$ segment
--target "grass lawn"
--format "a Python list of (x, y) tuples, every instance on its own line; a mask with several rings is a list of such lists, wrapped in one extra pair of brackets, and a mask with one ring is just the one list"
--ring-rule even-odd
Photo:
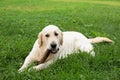
[[(118, 0), (100, 0), (94, 1), (88, 0), (0, 0), (0, 80), (120, 80), (120, 1)], [(65, 31), (69, 30), (81, 32), (89, 38), (91, 38), (97, 36), (102, 36), (110, 38), (116, 43), (112, 44), (108, 44), (104, 43), (94, 44), (94, 48), (96, 53), (96, 55), (94, 58), (87, 54), (82, 53), (80, 54), (75, 54), (68, 56), (68, 58), (63, 59), (56, 62), (48, 68), (44, 70), (40, 71), (37, 71), (27, 72), (27, 70), (24, 72), (19, 74), (18, 71), (24, 60), (30, 51), (36, 39), (38, 34), (45, 26), (50, 25), (48, 24), (53, 24), (60, 27), (61, 31)], [(34, 65), (36, 64), (31, 64)]]

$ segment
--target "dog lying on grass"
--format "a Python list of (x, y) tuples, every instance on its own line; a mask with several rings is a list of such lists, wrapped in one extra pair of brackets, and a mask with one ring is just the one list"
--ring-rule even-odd
[(31, 51), (27, 57), (26, 58), (23, 65), (22, 66), (18, 71), (21, 72), (28, 67), (30, 63), (37, 61), (39, 62), (39, 65), (32, 67), (32, 69), (39, 70), (46, 68), (51, 64), (58, 59), (64, 58), (68, 56), (67, 55), (77, 52), (81, 51), (82, 52), (86, 52), (91, 55), (94, 56), (95, 56), (95, 53), (93, 47), (91, 43), (108, 42), (113, 42), (113, 41), (105, 37), (98, 37), (90, 39), (87, 38), (82, 34), (81, 33), (72, 31), (62, 32), (57, 26), (53, 25), (49, 25), (47, 26), (39, 33), (38, 38), (35, 42), (33, 47)]

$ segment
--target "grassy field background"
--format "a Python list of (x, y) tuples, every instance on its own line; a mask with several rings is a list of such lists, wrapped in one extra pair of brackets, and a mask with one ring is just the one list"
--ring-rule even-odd
[[(94, 1), (88, 0), (0, 0), (0, 80), (120, 80), (120, 1), (118, 0), (100, 0)], [(99, 44), (94, 44), (96, 55), (94, 58), (88, 55), (83, 53), (79, 54), (75, 54), (71, 55), (67, 58), (60, 60), (59, 60), (48, 68), (44, 70), (36, 72), (35, 71), (29, 72), (26, 71), (20, 74), (19, 74), (17, 70), (19, 69), (28, 53), (29, 53), (36, 39), (38, 34), (45, 26), (50, 25), (48, 24), (53, 24), (57, 26), (59, 26), (62, 31), (67, 31), (69, 30), (81, 32), (89, 38), (91, 38), (97, 36), (103, 36), (111, 38), (116, 43), (112, 44), (101, 43)]]

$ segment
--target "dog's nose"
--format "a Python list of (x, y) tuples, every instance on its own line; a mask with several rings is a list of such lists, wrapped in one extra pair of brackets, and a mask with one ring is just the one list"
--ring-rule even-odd
[(52, 43), (51, 46), (52, 48), (56, 48), (57, 44), (56, 43)]

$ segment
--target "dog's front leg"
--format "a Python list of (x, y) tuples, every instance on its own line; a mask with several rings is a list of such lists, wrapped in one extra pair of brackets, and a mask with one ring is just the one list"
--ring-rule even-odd
[(53, 63), (53, 59), (52, 59), (48, 61), (38, 65), (33, 67), (28, 70), (30, 71), (32, 69), (37, 70), (41, 70), (46, 68), (51, 64)]
[(25, 60), (22, 66), (18, 71), (21, 72), (25, 70), (23, 69), (26, 69), (29, 65), (30, 63), (34, 62), (34, 59), (31, 58), (30, 55), (28, 55)]

